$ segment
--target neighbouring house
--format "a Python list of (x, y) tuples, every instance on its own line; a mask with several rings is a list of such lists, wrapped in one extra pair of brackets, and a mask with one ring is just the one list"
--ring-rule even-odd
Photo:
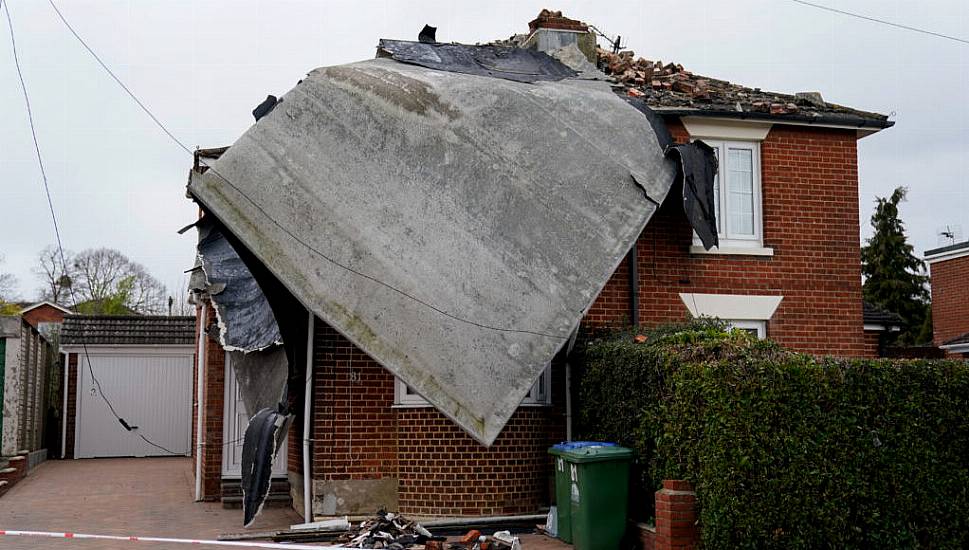
[(950, 356), (969, 358), (969, 241), (925, 251), (925, 261), (929, 265), (932, 301), (933, 344), (942, 349)]
[(188, 455), (192, 431), (193, 404), (191, 391), (195, 348), (195, 318), (190, 316), (138, 316), (72, 315), (65, 318), (61, 331), (61, 350), (66, 356), (66, 392), (62, 394), (65, 423), (61, 434), (65, 458), (127, 457)]
[(50, 301), (42, 301), (27, 306), (21, 310), (20, 314), (24, 319), (52, 341), (56, 340), (55, 336), (64, 320), (65, 316), (74, 313), (70, 309)]
[[(439, 203), (464, 202), (482, 218), (526, 235), (504, 249), (482, 251), (494, 264), (521, 262), (521, 279), (543, 282), (519, 287), (512, 276), (505, 288), (520, 302), (539, 311), (549, 303), (581, 320), (579, 332), (614, 326), (657, 325), (700, 316), (712, 316), (798, 351), (843, 356), (877, 356), (880, 333), (897, 329), (896, 317), (862, 305), (857, 140), (894, 125), (885, 116), (824, 102), (819, 93), (779, 94), (695, 75), (674, 64), (663, 65), (594, 49), (595, 36), (585, 24), (545, 11), (514, 44), (554, 54), (582, 74), (582, 83), (548, 72), (528, 90), (505, 83), (539, 71), (502, 71), (501, 57), (485, 47), (381, 41), (378, 60), (312, 72), (301, 84), (302, 93), (285, 96), (267, 116), (231, 148), (197, 150), (188, 192), (203, 208), (199, 249), (217, 227), (248, 269), (238, 281), (255, 279), (268, 298), (283, 341), (303, 331), (289, 358), (291, 366), (305, 361), (309, 417), (298, 410), (274, 469), (275, 491), (289, 490), (295, 508), (307, 515), (303, 495), (311, 494), (313, 515), (365, 514), (379, 507), (414, 515), (477, 516), (533, 513), (550, 503), (551, 464), (546, 448), (570, 436), (568, 353), (576, 333), (565, 323), (556, 348), (543, 351), (551, 359), (526, 375), (508, 378), (507, 394), (517, 400), (498, 436), (489, 442), (456, 404), (449, 410), (437, 389), (494, 390), (475, 377), (499, 364), (486, 360), (492, 341), (473, 354), (451, 356), (445, 346), (463, 346), (461, 322), (496, 331), (534, 319), (513, 309), (496, 313), (482, 286), (506, 273), (460, 255), (464, 240), (477, 240), (477, 234), (434, 227)], [(245, 416), (222, 342), (232, 325), (214, 311), (256, 301), (250, 296), (221, 297), (233, 278), (214, 279), (203, 259), (204, 280), (197, 283), (202, 438), (197, 446), (203, 499), (216, 500), (236, 481)], [(703, 208), (715, 212), (718, 247), (707, 248), (689, 208), (691, 177), (665, 187), (650, 178), (648, 156), (666, 132), (675, 145), (701, 140), (712, 147), (720, 166)], [(291, 132), (298, 140), (313, 132), (335, 132), (341, 140), (365, 144), (367, 152), (304, 163), (277, 150), (258, 157), (232, 151), (258, 143), (283, 144), (290, 134), (264, 136), (314, 111), (299, 101), (306, 95), (327, 106), (319, 90), (326, 87), (356, 125), (349, 128), (329, 109), (312, 114), (316, 130)], [(425, 348), (390, 345), (381, 317), (398, 315), (404, 295), (444, 300), (456, 291), (467, 293), (474, 323), (435, 306), (443, 319), (439, 328), (417, 316), (397, 325), (413, 344), (439, 344), (452, 366), (437, 378), (400, 367)], [(379, 187), (389, 175), (409, 174), (409, 158), (391, 166), (366, 164), (389, 149), (400, 155), (438, 128), (454, 128), (448, 150), (420, 149), (430, 189), (400, 188), (399, 201), (423, 205), (404, 215), (387, 207)], [(599, 251), (615, 252), (604, 278), (586, 295), (553, 277), (565, 267), (548, 258), (558, 242), (543, 235), (550, 234), (597, 261), (595, 246), (569, 234), (605, 239)], [(533, 144), (506, 143), (484, 132), (478, 136), (481, 155), (467, 171), (459, 166), (464, 127), (475, 116), (490, 117), (508, 140), (535, 135)], [(369, 213), (337, 210), (357, 198), (353, 172), (332, 164), (317, 175), (311, 166), (324, 160), (356, 166), (375, 206)], [(425, 230), (454, 258), (427, 265), (411, 257), (397, 239), (421, 243)], [(383, 135), (357, 101), (369, 101), (406, 122)], [(589, 60), (614, 76), (616, 104), (599, 95), (583, 106), (584, 94), (600, 94)], [(576, 191), (593, 216), (568, 218), (576, 204), (554, 202)], [(335, 266), (369, 280), (359, 286), (323, 276)], [(552, 179), (546, 192), (500, 188), (543, 178)], [(635, 186), (622, 187), (610, 170), (617, 164), (628, 168)], [(463, 200), (452, 194), (470, 174), (481, 178)], [(413, 267), (413, 276), (394, 288), (383, 279)], [(273, 178), (260, 171), (285, 156), (288, 161)], [(638, 140), (634, 150), (596, 126), (611, 127), (620, 138)], [(546, 209), (515, 210), (538, 195)], [(583, 299), (561, 305), (554, 301), (573, 290)], [(463, 55), (479, 60), (478, 67), (456, 67)], [(289, 398), (304, 381), (290, 373)], [(335, 212), (314, 210), (317, 201), (334, 203)], [(436, 48), (438, 61), (430, 62), (419, 48)], [(611, 218), (635, 219), (630, 232)], [(446, 78), (454, 79), (455, 94), (438, 85)], [(343, 185), (298, 195), (305, 187), (335, 185)], [(520, 347), (505, 345), (510, 357), (527, 353)], [(423, 221), (398, 232), (394, 222)], [(509, 179), (504, 162), (523, 170)], [(376, 230), (361, 236), (360, 225), (370, 222)], [(425, 280), (436, 280), (438, 288), (420, 288)], [(263, 188), (241, 183), (249, 175)], [(397, 254), (404, 267), (387, 262)], [(550, 281), (531, 270), (550, 272)], [(602, 121), (582, 117), (594, 111)], [(405, 383), (396, 373), (412, 374)]]
[(883, 309), (864, 300), (863, 305), (863, 320), (865, 343), (865, 356), (886, 357), (886, 348), (890, 343), (891, 334), (900, 331), (903, 324), (902, 318), (897, 314)]
[(21, 316), (0, 316), (0, 436), (0, 456), (10, 456), (38, 452), (45, 448), (45, 429), (49, 429), (47, 412), (52, 399), (51, 380), (57, 361), (57, 351), (38, 329)]

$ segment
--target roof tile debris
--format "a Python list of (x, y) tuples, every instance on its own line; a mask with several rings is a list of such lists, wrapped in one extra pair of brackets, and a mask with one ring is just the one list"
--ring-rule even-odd
[(60, 335), (62, 345), (100, 344), (147, 345), (176, 345), (193, 344), (195, 335), (195, 316), (123, 316), (101, 315), (72, 315), (65, 318)]
[(842, 117), (846, 123), (856, 123), (861, 126), (887, 127), (894, 124), (885, 115), (863, 111), (825, 102), (819, 92), (801, 92), (793, 95), (766, 91), (734, 84), (727, 81), (699, 75), (687, 70), (680, 64), (636, 58), (633, 51), (628, 50), (617, 53), (597, 48), (598, 62), (600, 69), (615, 78), (629, 96), (642, 98), (651, 108), (731, 114), (743, 113), (765, 117), (786, 117), (811, 120), (833, 115)]

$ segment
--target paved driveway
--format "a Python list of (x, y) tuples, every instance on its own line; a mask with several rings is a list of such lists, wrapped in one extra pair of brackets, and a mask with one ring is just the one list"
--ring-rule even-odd
[[(193, 503), (194, 486), (191, 458), (173, 458), (99, 459), (49, 461), (42, 464), (0, 498), (0, 530), (22, 530), (213, 539), (222, 533), (242, 531), (242, 510), (224, 510), (219, 503)], [(0, 549), (42, 549), (47, 548), (69, 550), (117, 549), (132, 550), (188, 550), (192, 545), (139, 542), (68, 539), (47, 539), (0, 536)], [(266, 508), (249, 530), (258, 531), (287, 527), (303, 520), (294, 510)]]

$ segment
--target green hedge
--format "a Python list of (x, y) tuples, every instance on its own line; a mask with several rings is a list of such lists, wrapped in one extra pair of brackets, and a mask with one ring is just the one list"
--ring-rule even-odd
[(615, 334), (586, 343), (578, 372), (579, 433), (583, 438), (614, 440), (637, 451), (635, 503), (644, 504), (643, 515), (651, 514), (652, 494), (664, 479), (688, 479), (696, 484), (703, 540), (705, 548), (969, 548), (969, 363), (954, 361), (869, 360), (820, 358), (789, 352), (774, 344), (710, 322), (653, 331), (644, 343), (636, 343), (631, 334)]

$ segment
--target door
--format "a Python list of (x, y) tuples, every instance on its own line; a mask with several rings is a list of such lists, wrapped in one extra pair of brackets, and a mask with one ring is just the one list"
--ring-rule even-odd
[[(230, 354), (225, 354), (225, 365), (224, 386), (225, 390), (224, 403), (224, 427), (223, 440), (224, 444), (222, 478), (241, 478), (241, 465), (244, 434), (249, 421), (250, 416), (242, 399), (234, 371), (230, 363)], [(287, 449), (288, 439), (285, 438), (273, 464), (273, 475), (283, 477), (287, 476)]]
[[(178, 351), (164, 351), (156, 349), (114, 349), (110, 351), (92, 350), (89, 354), (91, 369), (83, 352), (78, 356), (77, 425), (75, 437), (75, 456), (79, 458), (189, 455), (191, 447), (192, 387), (193, 362), (192, 347)], [(119, 416), (135, 429), (128, 431), (118, 421), (100, 392), (107, 398)], [(159, 446), (154, 446), (142, 439), (140, 434)]]

